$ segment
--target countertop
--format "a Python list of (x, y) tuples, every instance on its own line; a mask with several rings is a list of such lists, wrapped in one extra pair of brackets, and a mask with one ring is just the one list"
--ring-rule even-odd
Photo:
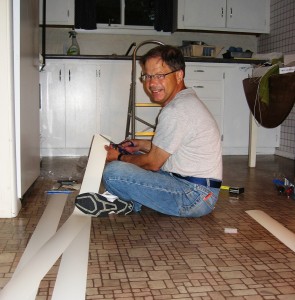
[[(263, 64), (267, 62), (266, 60), (260, 60), (248, 58), (243, 59), (239, 58), (229, 59), (220, 58), (202, 57), (185, 57), (185, 62), (189, 62), (222, 63), (235, 64), (246, 64), (259, 65)], [(46, 54), (45, 57), (47, 59), (78, 59), (85, 60), (83, 59), (94, 60), (132, 60), (132, 56), (116, 55), (83, 55), (71, 56), (60, 54)]]

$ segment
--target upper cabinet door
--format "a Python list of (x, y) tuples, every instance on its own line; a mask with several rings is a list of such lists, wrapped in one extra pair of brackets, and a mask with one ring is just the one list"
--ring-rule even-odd
[(226, 0), (178, 0), (178, 29), (197, 29), (212, 28), (216, 27), (220, 28), (224, 28), (226, 23)]
[[(66, 25), (73, 26), (74, 24), (74, 0), (46, 0), (46, 24), (49, 25)], [(43, 22), (43, 0), (40, 0), (39, 11), (39, 21), (41, 25)]]
[(246, 0), (227, 0), (227, 28), (236, 29), (241, 31), (250, 32), (269, 33), (270, 5), (269, 0)]
[(270, 0), (177, 0), (177, 24), (176, 29), (197, 30), (219, 31), (230, 32), (269, 33), (270, 7)]

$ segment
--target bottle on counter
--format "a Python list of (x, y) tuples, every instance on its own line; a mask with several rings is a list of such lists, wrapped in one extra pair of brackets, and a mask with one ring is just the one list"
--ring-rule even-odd
[(75, 31), (76, 30), (72, 30), (70, 31), (69, 32), (69, 36), (72, 40), (72, 43), (67, 52), (67, 55), (80, 55), (80, 48), (76, 38), (77, 34)]

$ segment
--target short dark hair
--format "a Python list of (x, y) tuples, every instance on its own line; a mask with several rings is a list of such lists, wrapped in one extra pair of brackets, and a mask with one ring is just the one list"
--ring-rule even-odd
[(180, 49), (176, 47), (169, 45), (161, 45), (156, 47), (149, 50), (146, 54), (141, 57), (139, 61), (141, 66), (145, 66), (146, 61), (151, 58), (156, 58), (158, 57), (170, 67), (172, 71), (179, 70), (183, 70), (184, 75), (185, 73), (185, 64), (184, 57)]

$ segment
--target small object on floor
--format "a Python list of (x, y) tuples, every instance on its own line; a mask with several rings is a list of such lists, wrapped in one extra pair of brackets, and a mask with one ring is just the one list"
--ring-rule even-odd
[(228, 186), (223, 185), (219, 188), (222, 190), (229, 190), (230, 187)]
[(273, 182), (277, 191), (278, 191), (279, 195), (286, 195), (288, 199), (289, 198), (295, 199), (294, 186), (294, 184), (290, 182), (287, 178), (284, 178), (284, 180), (281, 180), (276, 178), (276, 179), (273, 180)]
[(224, 233), (228, 233), (233, 234), (239, 233), (238, 232), (237, 228), (224, 228)]
[(283, 181), (279, 179), (274, 179), (273, 182), (275, 186), (275, 187), (279, 193), (279, 194), (283, 194), (285, 192), (285, 188), (284, 181)]
[(290, 197), (294, 199), (293, 195), (294, 197), (294, 186), (290, 186), (285, 190), (285, 193), (289, 199)]
[(222, 185), (221, 188), (221, 190), (228, 190), (230, 194), (240, 194), (244, 193), (244, 188), (242, 187), (234, 187), (226, 186)]
[(61, 187), (61, 183), (57, 182), (53, 185), (52, 190), (57, 190)]
[(68, 194), (72, 193), (72, 191), (64, 190), (50, 190), (45, 192), (48, 194)]
[(72, 185), (76, 183), (77, 181), (76, 180), (66, 179), (61, 179), (56, 182), (60, 183), (62, 185)]
[(229, 193), (232, 194), (240, 194), (244, 193), (244, 188), (242, 187), (230, 187), (229, 189)]
[(133, 202), (127, 202), (117, 198), (110, 202), (106, 197), (101, 194), (95, 193), (84, 193), (77, 196), (75, 202), (76, 207), (80, 210), (86, 214), (89, 214), (93, 216), (100, 217), (105, 217), (112, 213), (126, 215), (132, 212), (133, 208)]
[(61, 188), (72, 190), (80, 190), (81, 186), (81, 184), (74, 183), (76, 184), (66, 185), (62, 185)]

